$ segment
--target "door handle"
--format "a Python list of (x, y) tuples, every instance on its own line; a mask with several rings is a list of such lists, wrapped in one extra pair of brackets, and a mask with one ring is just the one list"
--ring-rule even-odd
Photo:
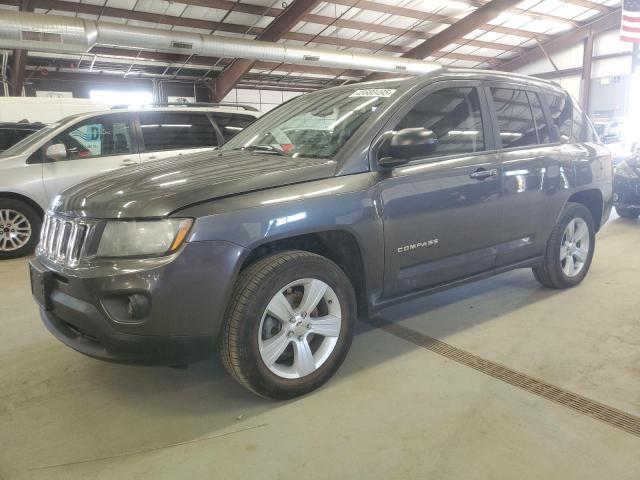
[(486, 170), (483, 168), (479, 168), (479, 169), (469, 175), (471, 179), (480, 180), (484, 180), (488, 178), (497, 176), (498, 172), (498, 170), (496, 169), (492, 169)]
[(134, 160), (130, 159), (123, 159), (120, 164), (122, 166), (132, 166), (137, 164), (138, 163)]
[(155, 160), (158, 158), (155, 156), (150, 156), (145, 160), (150, 161)]

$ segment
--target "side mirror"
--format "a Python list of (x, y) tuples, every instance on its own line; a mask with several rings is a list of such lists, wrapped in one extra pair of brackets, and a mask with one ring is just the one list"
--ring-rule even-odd
[(67, 157), (67, 151), (65, 145), (61, 143), (57, 143), (51, 145), (46, 148), (45, 154), (46, 158), (55, 161), (65, 160)]
[(438, 140), (433, 131), (423, 127), (407, 128), (394, 132), (389, 141), (388, 152), (388, 156), (379, 160), (379, 165), (386, 167), (390, 167), (408, 162), (412, 158), (422, 156), (426, 156), (435, 152), (438, 144)]

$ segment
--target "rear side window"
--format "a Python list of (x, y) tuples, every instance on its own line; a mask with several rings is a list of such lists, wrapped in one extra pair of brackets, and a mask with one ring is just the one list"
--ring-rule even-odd
[(491, 91), (496, 113), (499, 132), (502, 148), (521, 147), (538, 144), (538, 136), (532, 111), (526, 91), (501, 88), (491, 88)]
[(139, 114), (143, 140), (146, 151), (156, 151), (211, 147), (218, 146), (218, 140), (212, 124), (206, 115), (197, 113), (149, 112)]
[[(428, 95), (415, 106), (399, 123), (396, 127), (396, 131), (409, 128), (425, 128), (432, 131), (437, 141), (434, 149), (424, 154), (421, 158), (446, 155), (477, 152), (485, 149), (482, 119), (478, 95), (476, 89), (471, 87), (441, 89)], [(385, 155), (384, 150), (389, 145), (383, 145), (381, 153)]]
[(218, 125), (225, 139), (228, 140), (236, 135), (256, 120), (254, 116), (240, 114), (221, 112), (215, 112), (211, 114)]
[(552, 129), (561, 143), (567, 143), (571, 137), (572, 122), (573, 116), (573, 109), (571, 99), (566, 95), (546, 94), (545, 96), (552, 118)]
[(538, 135), (538, 140), (540, 144), (546, 144), (550, 143), (550, 135), (548, 126), (546, 118), (537, 94), (532, 92), (528, 92), (528, 96), (534, 117), (535, 124)]
[(14, 130), (10, 129), (0, 129), (0, 151), (5, 150), (12, 146), (13, 144), (17, 143), (18, 139), (15, 134)]

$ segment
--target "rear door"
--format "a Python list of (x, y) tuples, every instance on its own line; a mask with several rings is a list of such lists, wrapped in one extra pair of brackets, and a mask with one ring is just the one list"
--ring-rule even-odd
[[(49, 201), (62, 190), (92, 176), (120, 168), (139, 164), (139, 159), (131, 115), (127, 113), (101, 115), (80, 121), (55, 137), (43, 147), (41, 154), (43, 158), (43, 177), (44, 187)], [(49, 145), (59, 143), (64, 144), (67, 155), (66, 159), (55, 161), (44, 157), (44, 153)]]
[(503, 171), (504, 194), (502, 230), (506, 241), (499, 247), (497, 265), (502, 266), (538, 256), (542, 253), (548, 237), (547, 226), (554, 222), (550, 218), (550, 208), (554, 199), (567, 185), (568, 175), (572, 174), (571, 157), (565, 151), (559, 138), (553, 136), (553, 131), (549, 126), (548, 114), (541, 91), (535, 87), (510, 83), (493, 83), (485, 89), (496, 128), (495, 141), (499, 148), (498, 155)]
[(221, 139), (216, 127), (206, 112), (165, 112), (146, 112), (138, 114), (139, 124), (141, 156), (141, 162), (146, 162), (210, 150), (221, 144)]
[[(491, 152), (493, 134), (482, 92), (474, 82), (453, 81), (430, 86), (383, 128), (384, 133), (409, 128), (426, 128), (434, 134), (435, 149), (390, 170), (382, 171), (381, 191), (385, 244), (385, 264), (384, 297), (389, 298), (417, 291), (491, 269), (496, 259), (496, 246), (501, 240), (500, 226), (501, 216), (501, 177), (496, 155)], [(377, 153), (378, 158), (386, 156), (384, 142)]]

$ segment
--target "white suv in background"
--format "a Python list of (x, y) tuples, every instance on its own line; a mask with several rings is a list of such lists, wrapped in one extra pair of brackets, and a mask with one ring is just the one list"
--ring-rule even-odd
[(233, 104), (208, 104), (204, 106), (165, 105), (133, 110), (122, 108), (74, 115), (63, 119), (40, 130), (0, 154), (0, 259), (19, 257), (31, 252), (37, 243), (43, 215), (51, 201), (60, 191), (90, 177), (119, 168), (175, 156), (178, 161), (180, 155), (202, 151), (221, 145), (254, 121), (261, 114), (252, 107)]

